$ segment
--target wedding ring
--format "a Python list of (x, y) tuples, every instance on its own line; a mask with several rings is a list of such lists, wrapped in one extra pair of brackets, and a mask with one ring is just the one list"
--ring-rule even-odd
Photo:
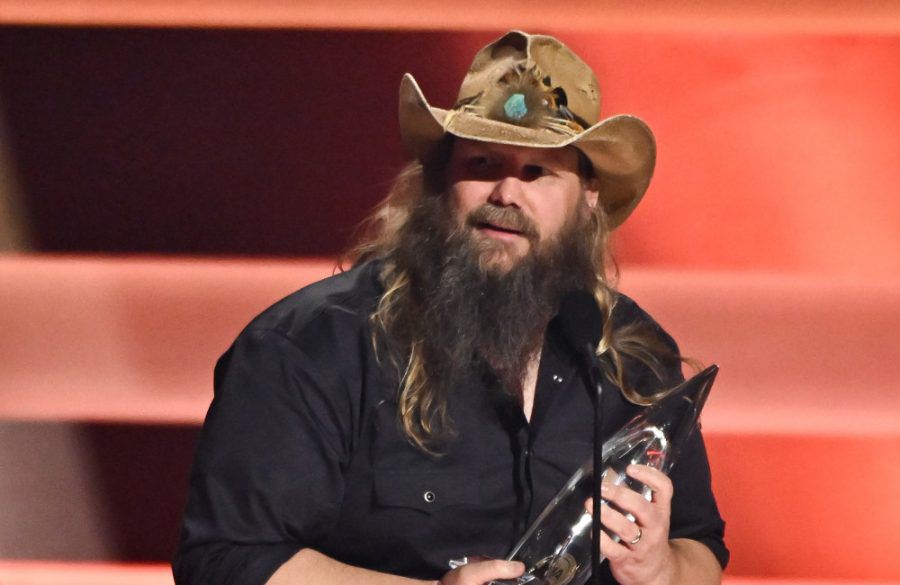
[(642, 531), (639, 527), (637, 536), (633, 539), (628, 542), (630, 545), (634, 545), (638, 543), (641, 540), (642, 536)]

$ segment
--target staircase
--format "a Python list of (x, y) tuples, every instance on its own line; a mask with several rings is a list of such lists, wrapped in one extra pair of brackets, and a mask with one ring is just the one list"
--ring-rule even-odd
[(571, 13), (527, 2), (515, 23), (502, 13), (510, 6), (480, 1), (448, 12), (445, 4), (392, 0), (378, 10), (355, 0), (336, 10), (314, 0), (301, 9), (273, 2), (144, 3), (5, 0), (0, 5), (0, 240), (0, 264), (0, 585), (166, 584), (196, 434), (211, 397), (212, 364), (248, 320), (279, 297), (333, 272), (334, 258), (404, 160), (394, 124), (396, 87), (404, 70), (412, 71), (436, 105), (448, 106), (473, 52), (509, 26), (555, 32), (594, 65), (604, 88), (604, 115), (634, 111), (655, 129), (661, 155), (648, 197), (616, 237), (622, 288), (676, 336), (684, 353), (722, 368), (702, 421), (732, 556), (727, 585), (899, 585), (900, 559), (893, 538), (900, 525), (900, 210), (898, 156), (900, 130), (900, 7), (802, 1), (789, 9), (773, 2), (717, 3), (572, 3)]

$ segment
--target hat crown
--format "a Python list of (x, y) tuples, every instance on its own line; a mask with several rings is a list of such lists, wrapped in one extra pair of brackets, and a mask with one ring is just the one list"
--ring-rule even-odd
[(472, 101), (502, 85), (512, 72), (536, 73), (547, 87), (564, 92), (568, 110), (589, 126), (596, 124), (599, 120), (601, 98), (599, 84), (591, 68), (567, 47), (554, 37), (543, 35), (532, 35), (519, 31), (512, 31), (478, 51), (461, 85), (456, 106)]

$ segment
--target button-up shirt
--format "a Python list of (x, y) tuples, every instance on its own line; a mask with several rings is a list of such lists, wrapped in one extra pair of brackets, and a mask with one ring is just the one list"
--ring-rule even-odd
[[(277, 303), (251, 322), (215, 367), (215, 394), (201, 436), (192, 475), (180, 549), (173, 565), (178, 584), (259, 585), (301, 548), (313, 548), (343, 563), (421, 579), (437, 579), (448, 570), (448, 560), (474, 555), (503, 558), (574, 471), (592, 455), (593, 396), (551, 321), (541, 353), (532, 418), (528, 422), (519, 403), (493, 390), (488, 380), (476, 377), (452, 394), (448, 406), (455, 433), (445, 441), (440, 455), (431, 455), (411, 445), (400, 428), (397, 410), (398, 373), (375, 350), (369, 318), (382, 295), (377, 263), (368, 263), (310, 286)], [(694, 433), (671, 474), (675, 488), (670, 536), (693, 538), (707, 545), (724, 565), (727, 561), (722, 522), (711, 489), (708, 463), (700, 433)], [(608, 383), (602, 397), (603, 437), (609, 437), (642, 408), (625, 400), (618, 388)], [(682, 381), (677, 357), (662, 358), (667, 375), (661, 381), (639, 362), (626, 360), (628, 380), (646, 394)], [(619, 295), (613, 315), (615, 327), (642, 322), (674, 349), (674, 342), (630, 299)], [(615, 583), (606, 568), (606, 582)]]

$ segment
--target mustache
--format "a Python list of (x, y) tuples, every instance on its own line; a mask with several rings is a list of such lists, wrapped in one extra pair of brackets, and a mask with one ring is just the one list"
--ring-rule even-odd
[(488, 226), (506, 231), (516, 232), (533, 241), (538, 239), (539, 235), (536, 224), (521, 211), (514, 207), (501, 207), (485, 203), (471, 212), (466, 219), (466, 224), (473, 228)]

